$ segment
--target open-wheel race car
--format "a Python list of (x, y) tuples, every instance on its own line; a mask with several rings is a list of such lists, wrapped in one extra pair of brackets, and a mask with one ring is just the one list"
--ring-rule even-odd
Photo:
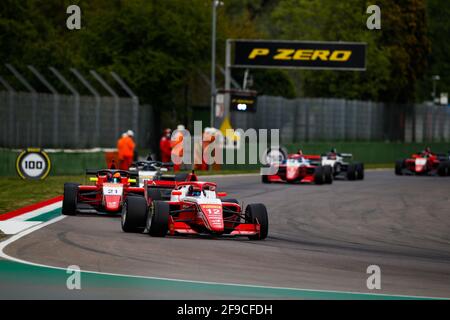
[(442, 153), (440, 154), (432, 153), (427, 147), (427, 150), (413, 154), (410, 158), (397, 160), (395, 164), (395, 175), (429, 175), (450, 176), (450, 152), (447, 154)]
[(339, 153), (334, 149), (329, 152), (321, 155), (321, 164), (324, 166), (330, 166), (333, 170), (333, 177), (343, 177), (349, 180), (364, 180), (364, 164), (360, 162), (352, 162), (353, 155), (349, 153)]
[(142, 196), (132, 196), (127, 198), (123, 206), (121, 220), (122, 230), (126, 232), (148, 232), (151, 237), (163, 237), (167, 235), (199, 235), (222, 236), (246, 236), (252, 240), (261, 240), (266, 238), (268, 233), (268, 217), (266, 207), (262, 204), (248, 204), (244, 211), (236, 199), (221, 199), (227, 193), (216, 191), (216, 184), (208, 182), (180, 182), (171, 192), (170, 200), (163, 201), (156, 192)]
[(331, 184), (333, 181), (333, 171), (331, 165), (322, 165), (320, 156), (313, 155), (291, 154), (286, 159), (279, 163), (276, 162), (266, 166), (272, 166), (271, 171), (276, 172), (275, 174), (262, 175), (262, 183), (283, 182), (294, 183), (298, 182), (302, 183)]
[(90, 177), (90, 181), (96, 183), (93, 185), (82, 185), (75, 183), (64, 183), (64, 195), (62, 209), (62, 214), (67, 215), (76, 215), (78, 212), (85, 213), (116, 214), (121, 212), (123, 203), (129, 195), (144, 195), (144, 188), (130, 186), (136, 181), (135, 174), (123, 170), (109, 169), (102, 169), (100, 170), (86, 170), (86, 175), (92, 175), (95, 177)]
[(173, 175), (166, 173), (169, 167), (173, 167), (173, 163), (167, 163), (158, 161), (148, 160), (143, 161), (137, 161), (132, 164), (129, 169), (130, 172), (137, 173), (137, 177), (138, 179), (137, 184), (141, 187), (143, 187), (146, 180), (151, 181), (170, 181), (175, 182), (188, 181), (189, 173), (177, 173)]

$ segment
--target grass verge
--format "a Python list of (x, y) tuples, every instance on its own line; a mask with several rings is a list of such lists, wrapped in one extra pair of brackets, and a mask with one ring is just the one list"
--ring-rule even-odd
[(23, 180), (18, 177), (0, 177), (0, 184), (3, 186), (0, 190), (0, 214), (4, 213), (44, 200), (63, 194), (63, 187), (65, 182), (70, 182), (85, 183), (85, 175), (81, 176), (51, 176), (44, 180), (39, 180), (35, 181), (31, 180)]

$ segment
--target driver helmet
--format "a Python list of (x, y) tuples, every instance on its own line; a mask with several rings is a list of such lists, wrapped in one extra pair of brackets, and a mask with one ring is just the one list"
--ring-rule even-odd
[(431, 153), (431, 149), (429, 146), (425, 148), (425, 153)]
[(187, 191), (187, 196), (191, 196), (196, 197), (201, 195), (201, 191), (197, 189), (193, 189), (195, 188), (193, 186), (189, 186), (188, 193)]
[(113, 174), (112, 177), (112, 181), (113, 183), (117, 183), (121, 181), (120, 180), (121, 176), (119, 172), (117, 172)]
[(303, 155), (303, 153), (302, 149), (298, 149), (297, 153), (300, 155)]
[(337, 149), (336, 148), (332, 148), (330, 152), (336, 154), (337, 153)]

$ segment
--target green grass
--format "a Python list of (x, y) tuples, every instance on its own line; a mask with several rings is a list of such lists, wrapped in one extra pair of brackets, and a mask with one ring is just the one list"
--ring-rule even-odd
[(86, 177), (84, 176), (51, 176), (44, 180), (35, 181), (31, 180), (24, 181), (18, 177), (0, 177), (0, 184), (2, 187), (0, 190), (0, 214), (25, 206), (63, 194), (63, 186), (65, 182), (73, 182), (84, 183)]

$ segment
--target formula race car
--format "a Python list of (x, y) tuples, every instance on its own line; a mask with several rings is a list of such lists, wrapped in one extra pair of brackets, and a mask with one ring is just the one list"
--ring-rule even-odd
[(357, 162), (351, 162), (353, 155), (348, 153), (337, 153), (335, 149), (334, 149), (329, 152), (321, 155), (321, 162), (322, 166), (330, 166), (333, 170), (333, 176), (336, 177), (338, 176), (347, 178), (349, 180), (360, 180), (364, 179), (364, 164)]
[(269, 165), (277, 169), (277, 173), (272, 175), (262, 175), (262, 183), (283, 182), (293, 183), (298, 182), (302, 183), (329, 184), (333, 183), (333, 171), (331, 166), (327, 165), (321, 165), (321, 156), (297, 154), (290, 154), (288, 158), (280, 163), (275, 162)]
[(169, 201), (164, 201), (155, 194), (143, 196), (133, 196), (127, 198), (122, 210), (121, 222), (123, 231), (128, 232), (148, 232), (151, 237), (163, 237), (167, 235), (200, 235), (223, 236), (246, 236), (252, 240), (261, 240), (266, 238), (268, 233), (268, 217), (266, 207), (262, 204), (248, 204), (244, 212), (236, 199), (219, 199), (227, 194), (223, 192), (216, 192), (216, 184), (208, 182), (180, 182), (172, 192)]
[(429, 175), (450, 176), (450, 152), (447, 154), (436, 154), (426, 149), (425, 151), (414, 154), (409, 158), (405, 159), (397, 160), (395, 164), (395, 175)]
[(138, 183), (139, 187), (143, 187), (146, 180), (151, 181), (188, 181), (189, 173), (178, 173), (174, 175), (163, 174), (168, 171), (168, 168), (173, 166), (173, 163), (166, 163), (158, 161), (146, 160), (148, 161), (139, 161), (135, 162), (130, 166), (129, 171), (138, 174)]
[(95, 182), (95, 185), (81, 185), (74, 183), (64, 183), (64, 196), (62, 208), (62, 214), (67, 215), (75, 215), (79, 212), (88, 213), (113, 214), (121, 213), (123, 203), (129, 195), (144, 195), (144, 188), (132, 187), (130, 184), (135, 182), (134, 175), (128, 171), (111, 169), (104, 169), (100, 170), (87, 170), (86, 175), (93, 175), (96, 177), (90, 177), (90, 181)]

